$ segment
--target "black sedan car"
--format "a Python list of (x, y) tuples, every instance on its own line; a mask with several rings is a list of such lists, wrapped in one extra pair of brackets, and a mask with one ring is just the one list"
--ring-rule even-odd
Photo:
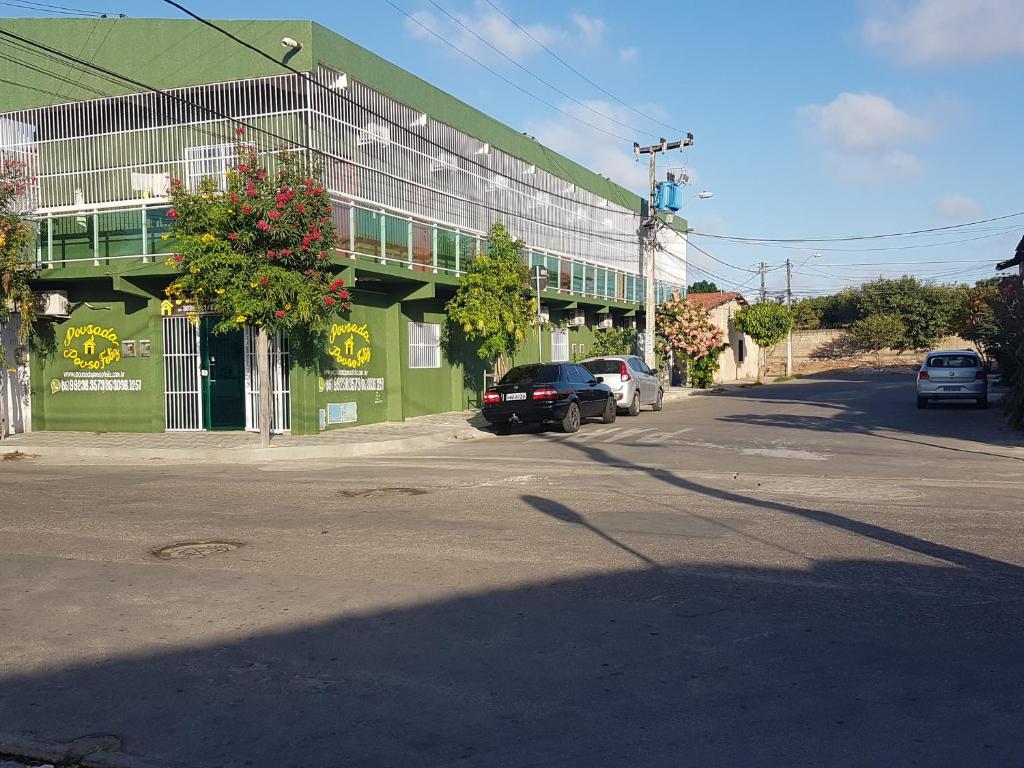
[(576, 432), (585, 417), (600, 417), (604, 423), (613, 423), (616, 417), (616, 400), (610, 388), (584, 367), (571, 363), (523, 364), (512, 369), (498, 383), (484, 393), (483, 417), (500, 432), (508, 431), (512, 425), (554, 423), (567, 433)]

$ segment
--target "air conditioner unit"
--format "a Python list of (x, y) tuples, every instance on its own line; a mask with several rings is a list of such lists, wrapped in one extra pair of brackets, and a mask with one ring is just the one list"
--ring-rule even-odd
[(600, 329), (605, 330), (610, 329), (614, 327), (614, 320), (612, 316), (608, 316), (603, 318), (598, 322), (597, 327)]
[(586, 315), (584, 310), (576, 310), (570, 317), (568, 323), (571, 327), (579, 327), (585, 325), (586, 319)]
[(539, 309), (538, 315), (541, 323), (550, 323), (550, 308), (545, 305), (541, 305)]
[(369, 122), (365, 127), (358, 132), (357, 145), (361, 147), (370, 146), (386, 146), (391, 143), (389, 126), (383, 124), (374, 122)]
[(70, 315), (70, 307), (67, 291), (49, 291), (35, 294), (34, 311), (36, 315), (43, 317), (67, 319)]

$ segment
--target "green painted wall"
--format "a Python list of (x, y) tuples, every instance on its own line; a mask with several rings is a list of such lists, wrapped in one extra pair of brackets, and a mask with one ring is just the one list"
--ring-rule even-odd
[[(69, 320), (57, 323), (40, 322), (39, 327), (45, 349), (32, 355), (33, 429), (40, 430), (146, 432), (163, 430), (163, 379), (162, 334), (157, 300), (117, 293), (96, 281), (76, 285), (74, 302), (78, 303)], [(135, 341), (135, 357), (123, 356), (121, 344), (125, 340)], [(139, 341), (150, 341), (150, 357), (141, 357)]]

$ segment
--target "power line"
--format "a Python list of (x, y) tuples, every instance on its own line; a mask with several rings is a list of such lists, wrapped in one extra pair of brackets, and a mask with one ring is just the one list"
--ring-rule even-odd
[[(130, 77), (78, 58), (59, 50), (0, 28), (0, 35), (42, 50), (92, 71), (100, 72), (108, 78), (113, 78), (141, 89), (196, 108), (234, 124), (255, 132), (264, 134), (284, 144), (300, 148), (331, 161), (350, 162), (344, 159), (239, 119), (200, 103), (154, 87)], [(622, 238), (594, 233), (583, 233), (579, 230), (520, 215), (507, 210), (478, 201), (469, 201), (473, 204), (490, 211), (537, 224), (544, 227), (579, 234), (583, 234), (590, 238), (632, 245), (637, 242), (631, 238)], [(57, 79), (62, 79), (54, 73), (45, 73)], [(434, 190), (441, 195), (452, 196), (440, 190)], [(393, 178), (400, 179), (392, 174), (385, 174)]]
[(710, 238), (751, 244), (762, 243), (802, 243), (841, 242), (865, 240), (874, 240), (917, 235), (961, 229), (982, 224), (1024, 216), (1024, 211), (955, 225), (892, 233), (865, 235), (855, 235), (820, 238), (773, 238), (745, 237), (696, 232), (692, 234)]
[(718, 258), (704, 249), (688, 240), (687, 244), (714, 261), (727, 267), (744, 272), (751, 272), (751, 269), (737, 266), (724, 261)]
[[(417, 19), (414, 15), (410, 14), (391, 0), (384, 0), (392, 7), (418, 26), (468, 59), (509, 85), (542, 104), (580, 123), (609, 136), (625, 142), (630, 142), (632, 139), (621, 136), (580, 118), (537, 95), (511, 80), (471, 55)], [(178, 5), (170, 0), (163, 0), (173, 5)]]
[[(896, 246), (888, 246), (864, 248), (851, 248), (817, 247), (813, 249), (820, 252), (839, 253), (851, 253), (882, 252), (931, 248), (939, 248), (947, 246), (997, 238), (1019, 231), (1019, 227), (1011, 227), (1001, 228), (998, 232), (981, 236), (947, 241)], [(779, 243), (757, 242), (746, 242), (742, 245), (778, 249), (804, 251), (809, 249), (805, 246), (788, 245)], [(964, 232), (972, 232), (984, 230), (964, 230)]]
[(621, 99), (581, 72), (536, 37), (507, 14), (498, 6), (490, 0), (485, 0), (486, 3), (512, 24), (531, 40), (555, 59), (583, 80), (615, 101), (641, 117), (649, 119), (676, 134), (684, 134), (685, 131), (662, 122), (651, 116), (640, 111)]
[(542, 78), (501, 50), (443, 7), (434, 0), (427, 1), (453, 21), (487, 46), (503, 58), (536, 80), (565, 98), (575, 103), (581, 107), (604, 119), (642, 135), (656, 136), (654, 134), (621, 121), (595, 109), (554, 85), (550, 82)]
[(101, 18), (110, 15), (119, 15), (73, 8), (28, 0), (0, 0), (0, 5), (19, 8), (39, 12), (52, 13), (57, 15), (78, 16), (87, 16)]

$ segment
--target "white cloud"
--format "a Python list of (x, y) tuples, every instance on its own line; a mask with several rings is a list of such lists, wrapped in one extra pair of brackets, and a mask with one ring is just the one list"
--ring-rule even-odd
[(927, 140), (933, 128), (928, 120), (912, 115), (881, 96), (865, 93), (856, 94), (844, 92), (827, 104), (806, 105), (797, 109), (797, 118), (808, 136), (823, 147), (826, 164), (844, 178), (865, 182), (903, 179), (915, 176), (922, 169), (919, 159), (905, 149), (907, 145)]
[(482, 60), (499, 58), (494, 48), (517, 62), (544, 52), (530, 37), (546, 46), (563, 44), (592, 49), (602, 46), (606, 25), (603, 19), (576, 14), (572, 16), (571, 28), (561, 28), (540, 24), (522, 24), (528, 35), (495, 9), (478, 0), (470, 13), (451, 12), (457, 21), (442, 14), (421, 10), (412, 14), (413, 19), (405, 19), (406, 34), (415, 39), (423, 39), (441, 46), (452, 56), (461, 56), (428, 30), (432, 31), (473, 57)]
[(592, 47), (600, 47), (603, 42), (606, 29), (606, 24), (604, 20), (600, 18), (587, 16), (580, 13), (576, 13), (571, 17), (579, 32), (581, 38)]
[(936, 208), (937, 215), (943, 218), (962, 221), (974, 217), (980, 213), (980, 206), (970, 198), (959, 194), (946, 194), (941, 197), (937, 203)]
[(619, 60), (624, 63), (633, 63), (639, 60), (639, 50), (634, 47), (627, 47), (619, 49), (618, 54)]
[(1003, 56), (1024, 55), (1024, 3), (1019, 0), (916, 0), (913, 4), (886, 15), (868, 18), (863, 25), (863, 37), (868, 44), (893, 51), (897, 57), (913, 63), (926, 63), (962, 60), (984, 60)]
[[(631, 111), (620, 105), (601, 100), (583, 101), (589, 108), (612, 119), (607, 119), (577, 104), (570, 103), (560, 105), (563, 110), (573, 116), (563, 115), (528, 122), (526, 132), (536, 137), (538, 141), (590, 169), (639, 194), (646, 194), (648, 167), (646, 162), (636, 162), (631, 145), (617, 141), (598, 130), (582, 124), (581, 120), (613, 133), (623, 131), (613, 120), (628, 122), (636, 117)], [(636, 109), (664, 119), (666, 110), (659, 104), (636, 104)]]

